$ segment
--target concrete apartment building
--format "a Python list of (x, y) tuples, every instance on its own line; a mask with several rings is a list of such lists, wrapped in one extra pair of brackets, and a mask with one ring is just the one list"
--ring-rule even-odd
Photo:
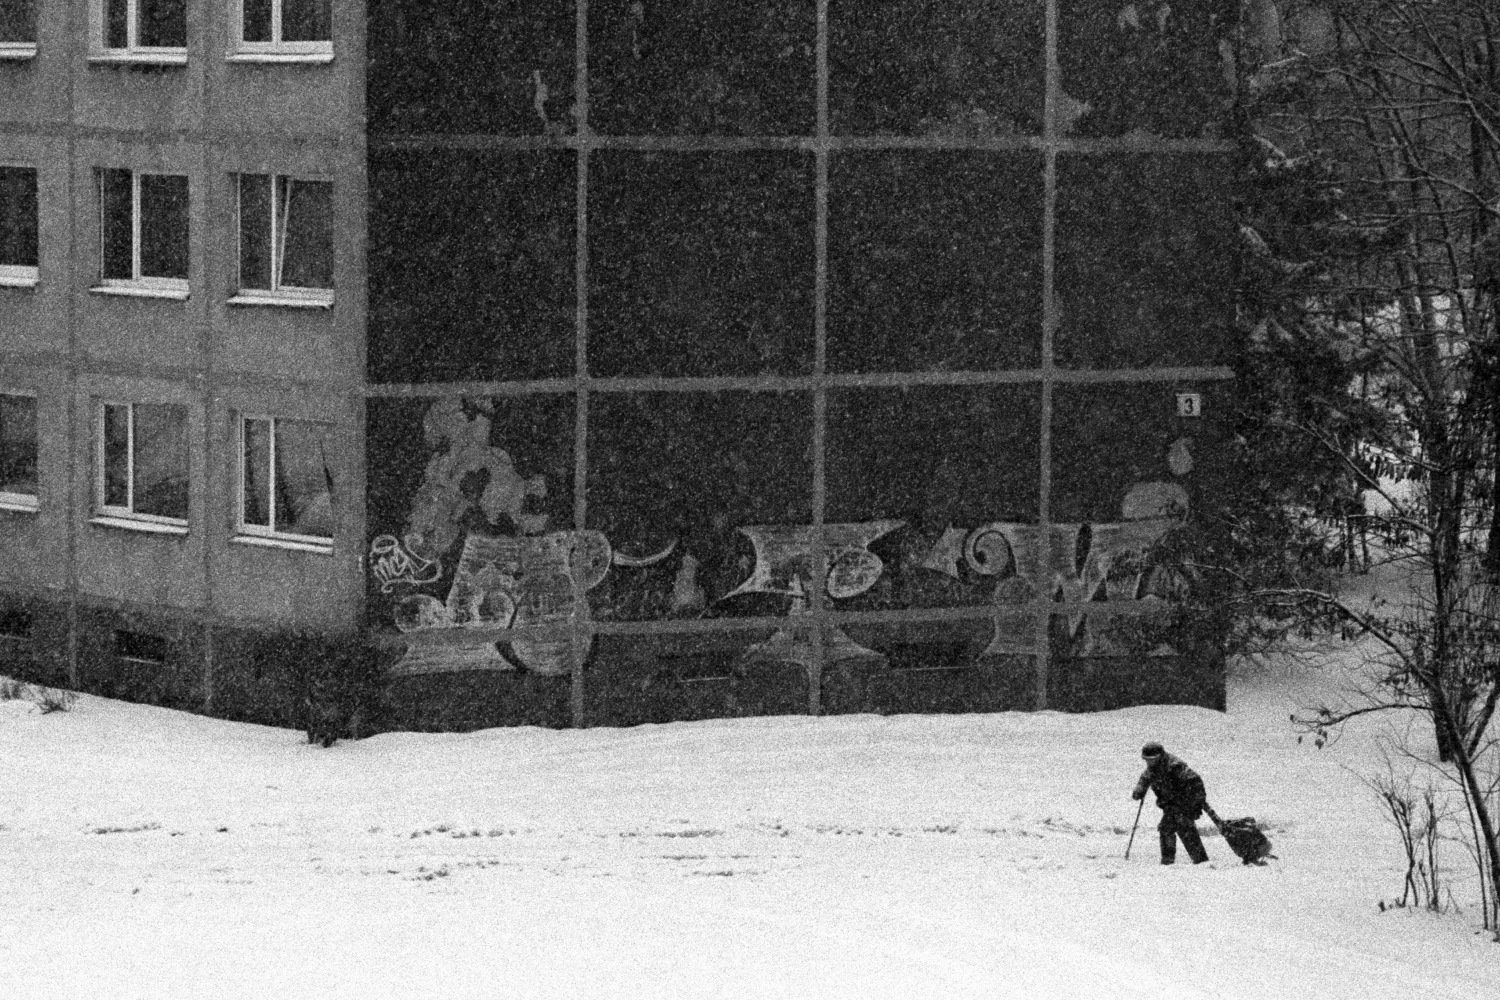
[(1013, 0), (943, 3), (270, 0), (0, 0), (0, 670), (102, 693), (255, 721), (300, 724), (310, 692), (353, 671), (363, 684), (338, 710), (364, 728), (617, 724), (742, 714), (1104, 708), (1149, 701), (1223, 705), (1222, 663), (1210, 648), (1152, 632), (1185, 584), (1151, 555), (1215, 488), (1232, 316), (1227, 126), (1235, 3)]

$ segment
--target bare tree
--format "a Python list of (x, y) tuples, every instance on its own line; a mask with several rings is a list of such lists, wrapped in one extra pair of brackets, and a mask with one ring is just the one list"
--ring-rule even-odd
[(1385, 559), (1402, 564), (1412, 583), (1412, 600), (1391, 609), (1355, 605), (1322, 586), (1283, 580), (1269, 586), (1247, 577), (1247, 592), (1261, 611), (1285, 618), (1334, 621), (1372, 637), (1380, 651), (1360, 702), (1315, 713), (1302, 721), (1323, 730), (1367, 712), (1409, 708), (1427, 717), (1434, 730), (1439, 762), (1453, 766), (1478, 830), (1480, 866), (1489, 887), (1486, 926), (1495, 926), (1500, 870), (1492, 790), (1482, 771), (1500, 690), (1500, 528), (1494, 515), (1500, 435), (1500, 355), (1496, 311), (1500, 282), (1500, 13), (1491, 0), (1250, 0), (1239, 67), (1243, 108), (1259, 169), (1291, 187), (1246, 216), (1247, 255), (1272, 277), (1276, 294), (1262, 297), (1256, 329), (1264, 340), (1320, 338), (1360, 376), (1321, 398), (1285, 407), (1289, 432), (1301, 434), (1375, 502), (1363, 517)]

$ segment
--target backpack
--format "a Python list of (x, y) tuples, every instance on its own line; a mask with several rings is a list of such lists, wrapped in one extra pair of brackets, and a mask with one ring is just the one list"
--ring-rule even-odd
[(1223, 820), (1205, 803), (1205, 810), (1220, 831), (1231, 850), (1246, 864), (1264, 865), (1267, 858), (1277, 858), (1271, 851), (1271, 844), (1252, 816), (1228, 820)]

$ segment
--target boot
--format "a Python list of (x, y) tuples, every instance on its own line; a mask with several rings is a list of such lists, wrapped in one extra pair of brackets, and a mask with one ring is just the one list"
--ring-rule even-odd
[(1181, 832), (1182, 841), (1191, 859), (1194, 864), (1201, 864), (1209, 860), (1200, 836), (1193, 824), (1187, 824), (1182, 827)]

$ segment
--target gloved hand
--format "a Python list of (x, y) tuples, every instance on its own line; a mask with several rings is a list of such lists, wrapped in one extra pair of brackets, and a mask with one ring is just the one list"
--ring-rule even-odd
[(1132, 800), (1142, 800), (1145, 794), (1143, 790), (1134, 790), (1132, 793)]

